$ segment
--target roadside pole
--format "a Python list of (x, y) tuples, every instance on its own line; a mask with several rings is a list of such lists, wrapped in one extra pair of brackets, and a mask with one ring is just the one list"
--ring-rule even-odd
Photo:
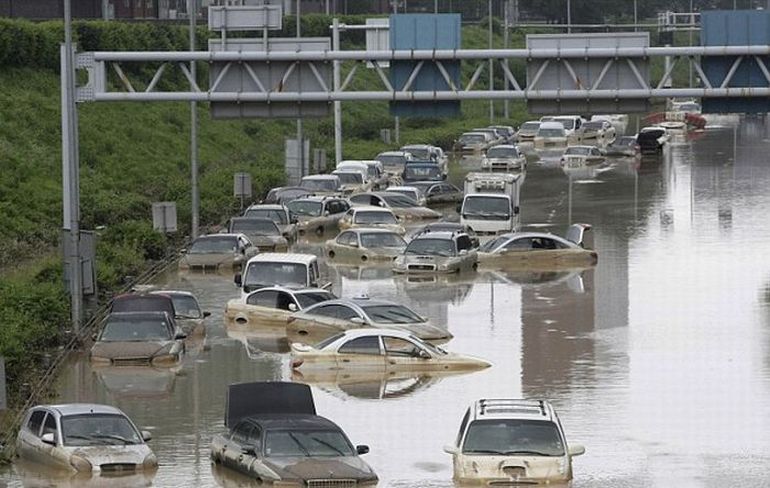
[[(304, 152), (303, 129), (303, 124), (301, 116), (296, 119), (296, 135), (298, 146), (298, 160), (300, 172), (300, 178), (306, 175), (305, 169)], [(296, 0), (296, 36), (299, 40), (301, 36), (301, 0)]]
[[(488, 0), (488, 47), (491, 51), (493, 42), (492, 9), (492, 0)], [(489, 87), (490, 91), (494, 91), (494, 62), (491, 57), (489, 60)], [(490, 124), (494, 123), (494, 100), (490, 98), (489, 105)]]
[[(342, 153), (342, 121), (341, 102), (337, 100), (333, 102), (334, 118), (334, 132), (335, 154), (335, 164), (341, 162), (343, 158)], [(333, 20), (332, 43), (332, 49), (339, 52), (340, 46), (339, 20), (335, 17)], [(341, 64), (339, 60), (333, 61), (333, 85), (336, 92), (340, 91), (340, 83), (341, 73), (340, 75)]]
[[(191, 172), (191, 235), (192, 239), (198, 238), (199, 224), (199, 199), (198, 176), (198, 163), (197, 158), (198, 154), (197, 139), (197, 103), (191, 100), (190, 105), (190, 150)], [(195, 34), (197, 11), (196, 0), (188, 0), (189, 34), (189, 51), (195, 52)], [(193, 80), (196, 80), (196, 61), (190, 61), (190, 73)]]

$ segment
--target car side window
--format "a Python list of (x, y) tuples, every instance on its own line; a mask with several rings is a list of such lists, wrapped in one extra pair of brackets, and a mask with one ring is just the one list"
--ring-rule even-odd
[(231, 439), (239, 444), (244, 445), (250, 444), (251, 434), (255, 428), (251, 423), (247, 422), (242, 422), (236, 426), (232, 434)]
[(539, 238), (532, 238), (532, 249), (536, 249), (549, 250), (558, 249), (556, 241), (548, 238), (541, 237)]
[(379, 337), (377, 336), (369, 336), (367, 337), (360, 337), (347, 342), (338, 349), (338, 352), (344, 354), (356, 354), (377, 355), (381, 355)]
[(49, 413), (46, 417), (43, 425), (42, 436), (49, 433), (53, 434), (56, 439), (57, 435), (57, 431), (56, 420), (53, 415)]
[(279, 292), (275, 290), (265, 290), (256, 292), (248, 296), (247, 300), (247, 304), (252, 305), (270, 308), (277, 308), (278, 300), (278, 296)]
[(472, 242), (469, 236), (465, 235), (462, 235), (457, 237), (457, 247), (458, 251), (464, 250), (465, 249), (470, 250), (473, 246), (472, 247)]
[(337, 239), (337, 244), (349, 246), (357, 241), (355, 233), (351, 232), (343, 232)]
[(391, 356), (401, 356), (412, 357), (420, 350), (417, 346), (411, 342), (400, 338), (392, 337), (383, 337), (383, 342), (385, 347), (386, 355)]
[(365, 194), (359, 194), (361, 195), (357, 195), (350, 197), (350, 201), (353, 203), (358, 204), (369, 204), (371, 200), (370, 196)]
[(41, 428), (46, 412), (43, 410), (37, 410), (32, 413), (28, 422), (27, 423), (27, 427), (32, 434), (39, 437)]
[(532, 248), (532, 238), (520, 238), (518, 239), (514, 239), (510, 241), (501, 248), (503, 250), (511, 250), (516, 251), (527, 250)]
[(436, 195), (441, 193), (442, 191), (441, 185), (434, 185), (429, 189), (428, 194), (432, 195)]
[(462, 441), (462, 438), (470, 417), (470, 409), (468, 409), (465, 414), (461, 422), (458, 434), (456, 440), (455, 445), (459, 447)]
[(337, 309), (340, 305), (326, 305), (317, 308), (312, 311), (313, 316), (314, 315), (332, 318), (336, 318), (337, 314)]
[(345, 320), (349, 320), (356, 317), (360, 317), (359, 313), (353, 309), (349, 307), (342, 305), (338, 305), (337, 314), (337, 318)]
[(293, 304), (297, 305), (292, 295), (286, 292), (277, 292), (276, 303), (276, 308), (280, 310), (289, 311), (289, 305)]

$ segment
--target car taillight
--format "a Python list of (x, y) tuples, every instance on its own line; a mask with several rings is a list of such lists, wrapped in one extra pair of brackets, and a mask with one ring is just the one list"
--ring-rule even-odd
[(304, 362), (304, 360), (300, 358), (294, 358), (291, 363), (291, 367), (293, 368), (297, 368), (301, 366)]

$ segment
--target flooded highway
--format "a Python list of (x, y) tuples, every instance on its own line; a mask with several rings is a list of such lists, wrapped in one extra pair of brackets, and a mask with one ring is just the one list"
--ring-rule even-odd
[[(286, 344), (278, 335), (225, 328), (222, 316), (226, 301), (239, 295), (231, 276), (171, 272), (159, 279), (158, 287), (194, 291), (209, 316), (206, 341), (191, 345), (180, 371), (133, 368), (92, 371), (86, 354), (71, 360), (63, 369), (57, 384), (60, 402), (95, 402), (116, 405), (154, 436), (150, 444), (161, 464), (154, 477), (75, 479), (18, 463), (0, 474), (0, 486), (252, 486), (247, 479), (209, 463), (211, 437), (223, 431), (225, 392), (229, 383), (266, 380), (301, 380), (312, 385), (318, 413), (338, 423), (355, 444), (367, 444), (372, 451), (363, 458), (376, 470), (382, 487), (448, 487), (452, 484), (452, 459), (442, 448), (454, 440), (466, 407), (479, 398), (549, 398), (561, 418), (568, 442), (584, 444), (587, 453), (573, 460), (574, 487), (663, 487), (770, 486), (770, 216), (770, 126), (757, 119), (744, 119), (738, 129), (713, 127), (691, 140), (671, 144), (661, 160), (611, 160), (607, 166), (564, 173), (557, 161), (530, 159), (521, 200), (522, 221), (562, 235), (569, 222), (590, 222), (599, 259), (597, 268), (571, 272), (511, 272), (484, 270), (458, 277), (417, 280), (395, 275), (383, 267), (322, 266), (338, 296), (366, 295), (402, 302), (455, 335), (445, 349), (490, 360), (492, 368), (458, 375), (396, 374), (379, 377), (344, 373), (305, 377), (291, 372)], [(322, 238), (296, 244), (294, 250), (322, 255)], [(467, 167), (454, 165), (451, 178), (459, 181)]]

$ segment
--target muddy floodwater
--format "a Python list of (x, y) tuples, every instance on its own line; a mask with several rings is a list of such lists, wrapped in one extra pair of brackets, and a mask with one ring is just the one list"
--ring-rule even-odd
[[(729, 123), (670, 146), (660, 160), (614, 160), (607, 166), (565, 173), (555, 160), (530, 159), (521, 204), (522, 220), (562, 234), (569, 222), (590, 222), (599, 259), (596, 269), (572, 273), (483, 271), (456, 278), (413, 282), (391, 274), (388, 268), (324, 266), (338, 296), (362, 294), (404, 302), (455, 335), (445, 348), (489, 360), (494, 366), (479, 372), (448, 376), (400, 375), (378, 377), (343, 374), (294, 379), (311, 382), (318, 412), (340, 424), (354, 444), (368, 444), (372, 451), (364, 456), (387, 487), (452, 487), (452, 458), (441, 449), (453, 441), (466, 408), (477, 398), (549, 398), (561, 417), (568, 441), (585, 445), (587, 454), (574, 459), (574, 487), (770, 487), (770, 125), (746, 117), (735, 130)], [(92, 371), (86, 357), (74, 358), (63, 370), (57, 385), (61, 402), (96, 402), (116, 405), (153, 436), (151, 443), (161, 465), (153, 478), (91, 480), (93, 486), (249, 486), (249, 481), (223, 469), (213, 469), (208, 457), (211, 438), (223, 430), (225, 391), (230, 382), (293, 379), (285, 344), (276, 335), (228, 331), (221, 320), (225, 303), (239, 294), (230, 276), (170, 273), (158, 280), (163, 287), (193, 291), (211, 314), (206, 343), (193, 345), (179, 372), (147, 369)], [(34, 466), (16, 465), (0, 474), (0, 486), (88, 486), (88, 482), (43, 472)], [(295, 250), (319, 253), (323, 240), (301, 241)], [(451, 177), (458, 181), (465, 170), (456, 162)]]

